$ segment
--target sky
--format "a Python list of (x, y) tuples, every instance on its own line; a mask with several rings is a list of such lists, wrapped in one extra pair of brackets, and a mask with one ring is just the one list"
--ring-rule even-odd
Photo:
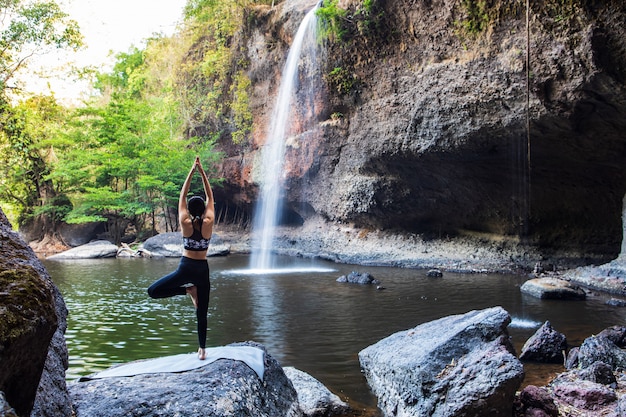
[(141, 48), (145, 39), (156, 33), (171, 35), (176, 29), (177, 25), (182, 19), (182, 12), (187, 0), (56, 0), (61, 9), (78, 22), (87, 48), (78, 52), (62, 53), (57, 51), (37, 58), (29, 63), (31, 74), (26, 76), (28, 90), (39, 93), (47, 93), (54, 92), (56, 98), (61, 101), (72, 101), (78, 99), (88, 88), (87, 84), (75, 82), (65, 77), (55, 76), (61, 67), (72, 63), (81, 67), (91, 65), (100, 66), (103, 70), (114, 61), (113, 54), (120, 52), (126, 52), (132, 44)]

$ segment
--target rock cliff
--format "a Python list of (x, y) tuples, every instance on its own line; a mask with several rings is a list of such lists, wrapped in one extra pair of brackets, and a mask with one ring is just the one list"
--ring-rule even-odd
[[(626, 5), (620, 1), (530, 2), (528, 26), (523, 2), (479, 2), (451, 0), (407, 1), (373, 1), (368, 6), (356, 0), (342, 0), (347, 37), (327, 42), (320, 47), (321, 83), (311, 111), (301, 116), (288, 143), (285, 179), (285, 222), (298, 226), (317, 218), (329, 224), (347, 223), (363, 230), (381, 230), (401, 236), (416, 233), (429, 238), (484, 235), (492, 240), (508, 236), (538, 249), (546, 256), (556, 253), (607, 260), (618, 255), (622, 238), (621, 214), (626, 185), (626, 40)], [(258, 189), (258, 161), (286, 53), (298, 23), (313, 1), (285, 1), (273, 7), (251, 10), (250, 25), (237, 41), (250, 63), (248, 73), (252, 81), (251, 110), (255, 116), (252, 137), (248, 145), (234, 146), (225, 135), (220, 144), (227, 156), (222, 165), (224, 187), (216, 190), (217, 210), (225, 217), (250, 217)], [(342, 79), (329, 77), (333, 69)]]

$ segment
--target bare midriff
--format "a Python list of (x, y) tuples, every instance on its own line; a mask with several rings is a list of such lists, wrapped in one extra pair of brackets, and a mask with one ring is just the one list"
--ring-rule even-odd
[(207, 255), (207, 251), (193, 251), (185, 249), (183, 251), (183, 256), (191, 259), (198, 260), (202, 260), (206, 259)]

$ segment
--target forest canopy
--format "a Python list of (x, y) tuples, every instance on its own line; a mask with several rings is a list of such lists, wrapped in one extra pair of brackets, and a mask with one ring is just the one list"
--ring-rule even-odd
[[(11, 23), (2, 35), (0, 106), (0, 202), (17, 226), (37, 224), (45, 235), (54, 235), (60, 223), (103, 222), (111, 238), (119, 242), (130, 226), (138, 237), (155, 233), (156, 223), (168, 230), (177, 230), (175, 210), (179, 189), (195, 156), (199, 154), (209, 173), (221, 156), (213, 149), (216, 139), (226, 134), (240, 141), (250, 132), (251, 118), (247, 108), (247, 90), (250, 82), (240, 69), (231, 66), (230, 39), (242, 20), (243, 10), (251, 1), (189, 1), (185, 10), (184, 23), (178, 33), (170, 37), (156, 36), (147, 40), (144, 48), (131, 47), (128, 51), (118, 53), (112, 71), (92, 73), (97, 94), (82, 105), (70, 108), (58, 103), (54, 96), (32, 96), (17, 101), (9, 99), (8, 80), (29, 60), (29, 48), (77, 48), (82, 44), (77, 22), (70, 21), (54, 2), (30, 2), (14, 0), (0, 2), (0, 13)], [(48, 11), (49, 21), (27, 23), (33, 9)], [(188, 55), (200, 46), (207, 52), (195, 57)], [(201, 184), (193, 184), (192, 190), (201, 189)]]

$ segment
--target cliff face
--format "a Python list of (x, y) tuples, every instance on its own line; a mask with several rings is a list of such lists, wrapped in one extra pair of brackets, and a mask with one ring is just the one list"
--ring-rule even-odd
[[(410, 1), (376, 1), (377, 23), (374, 33), (354, 36), (350, 41), (327, 43), (320, 55), (323, 84), (316, 99), (315, 110), (300, 118), (316, 122), (290, 138), (287, 149), (286, 210), (298, 224), (314, 217), (397, 233), (422, 233), (434, 237), (476, 232), (524, 237), (526, 241), (547, 251), (562, 250), (614, 258), (620, 250), (622, 201), (626, 190), (626, 5), (620, 1), (570, 2), (570, 6), (531, 3), (528, 35), (524, 6), (495, 3), (478, 18), (468, 5), (474, 3), (455, 0)], [(251, 104), (255, 119), (254, 144), (246, 149), (223, 146), (228, 156), (222, 168), (226, 186), (217, 192), (218, 210), (235, 207), (249, 215), (257, 190), (256, 165), (258, 149), (265, 140), (265, 133), (287, 48), (299, 21), (312, 4), (308, 2), (288, 2), (273, 9), (256, 10), (257, 26), (239, 40), (246, 45), (254, 91)], [(344, 68), (350, 76), (350, 87), (338, 92), (326, 76), (334, 68)], [(467, 31), (467, 23), (489, 15), (491, 20), (479, 30)], [(340, 5), (355, 16), (361, 2), (347, 1)], [(530, 71), (526, 72), (527, 44)]]

